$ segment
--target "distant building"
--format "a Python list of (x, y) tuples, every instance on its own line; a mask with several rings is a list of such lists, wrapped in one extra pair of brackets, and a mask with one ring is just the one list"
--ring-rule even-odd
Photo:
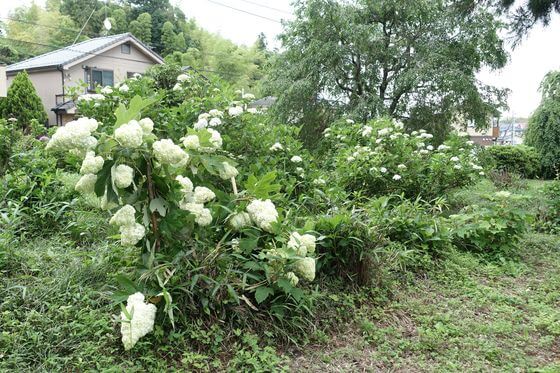
[(481, 146), (488, 146), (495, 145), (498, 138), (500, 134), (500, 128), (498, 125), (498, 120), (494, 120), (489, 128), (482, 130), (477, 130), (473, 124), (469, 124), (466, 129), (458, 126), (454, 126), (459, 134), (467, 134), (472, 142)]
[(7, 93), (7, 85), (6, 70), (6, 66), (1, 64), (0, 65), (0, 97), (6, 97)]
[(34, 57), (8, 66), (6, 70), (7, 74), (7, 85), (9, 86), (19, 71), (26, 70), (42, 101), (48, 113), (49, 124), (63, 124), (72, 119), (75, 113), (75, 107), (73, 102), (67, 94), (69, 87), (74, 87), (85, 81), (86, 87), (83, 93), (93, 92), (96, 86), (114, 86), (137, 73), (142, 74), (151, 66), (163, 63), (163, 59), (130, 33), (95, 38)]
[(500, 135), (497, 142), (500, 145), (517, 145), (523, 143), (528, 123), (528, 118), (508, 118), (500, 121)]

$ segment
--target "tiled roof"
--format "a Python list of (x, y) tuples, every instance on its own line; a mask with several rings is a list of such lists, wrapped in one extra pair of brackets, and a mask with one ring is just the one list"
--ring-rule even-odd
[(7, 72), (46, 67), (51, 67), (60, 65), (64, 65), (84, 57), (88, 55), (92, 55), (108, 46), (131, 36), (130, 32), (122, 34), (108, 36), (95, 38), (53, 51), (19, 62), (9, 65), (6, 70)]

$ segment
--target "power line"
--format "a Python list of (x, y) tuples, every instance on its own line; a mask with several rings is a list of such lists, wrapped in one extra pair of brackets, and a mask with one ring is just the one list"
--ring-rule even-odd
[[(81, 30), (53, 26), (41, 24), (34, 22), (22, 20), (17, 19), (8, 17), (0, 17), (0, 19), (4, 19), (16, 22), (43, 27), (55, 30), (73, 32), (78, 32)], [(229, 53), (227, 52), (218, 53), (206, 52), (201, 51), (201, 55), (221, 57), (229, 56)], [(104, 37), (109, 35), (104, 35), (96, 33), (89, 34), (81, 33), (89, 38)], [(152, 47), (164, 47), (164, 45), (160, 43), (155, 43), (151, 42), (146, 44)], [(59, 46), (55, 48), (62, 48), (62, 46)], [(27, 41), (20, 40), (19, 41), (25, 42)]]
[(213, 4), (231, 9), (240, 12), (247, 14), (273, 22), (280, 24), (281, 24), (281, 21), (254, 13), (241, 9), (219, 2), (212, 0), (206, 0), (209, 2)]
[(289, 15), (293, 15), (292, 13), (284, 10), (266, 5), (256, 2), (248, 0), (238, 0), (240, 1), (260, 7), (268, 9), (282, 13)]

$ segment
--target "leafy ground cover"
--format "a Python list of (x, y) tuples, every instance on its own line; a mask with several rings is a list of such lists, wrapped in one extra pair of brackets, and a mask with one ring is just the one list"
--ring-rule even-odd
[[(280, 370), (303, 371), (532, 371), (554, 372), (560, 370), (560, 306), (560, 236), (530, 233), (523, 238), (518, 259), (491, 261), (470, 252), (455, 252), (429, 269), (403, 281), (388, 295), (370, 288), (353, 291), (333, 288), (317, 311), (318, 328), (297, 347), (280, 345), (264, 333), (216, 328), (202, 328), (196, 324), (170, 333), (158, 327), (131, 352), (123, 352), (119, 338), (115, 307), (110, 295), (115, 289), (106, 285), (113, 283), (114, 273), (131, 269), (136, 257), (133, 250), (98, 241), (79, 245), (63, 235), (28, 240), (3, 252), (0, 280), (0, 370), (81, 370), (94, 369), (120, 371), (186, 369), (198, 371), (235, 370), (266, 371)], [(453, 205), (468, 204), (494, 189), (492, 183), (482, 182), (468, 189), (456, 192), (449, 198)], [(544, 182), (525, 182), (515, 191), (533, 199), (541, 195)]]

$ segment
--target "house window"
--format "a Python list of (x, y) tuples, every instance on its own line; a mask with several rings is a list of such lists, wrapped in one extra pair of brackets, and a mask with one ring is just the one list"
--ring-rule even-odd
[(131, 48), (130, 44), (122, 44), (121, 47), (121, 53), (126, 54), (130, 54), (131, 52)]
[(103, 86), (114, 86), (114, 75), (112, 70), (108, 70), (90, 69), (89, 84), (89, 90), (93, 91), (97, 85)]

